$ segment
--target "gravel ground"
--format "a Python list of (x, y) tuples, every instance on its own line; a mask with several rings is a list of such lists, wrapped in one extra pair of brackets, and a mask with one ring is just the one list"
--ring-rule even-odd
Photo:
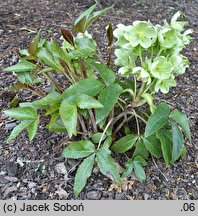
[[(60, 27), (69, 27), (78, 15), (94, 3), (94, 1), (68, 0), (7, 0), (0, 2), (0, 51), (0, 104), (1, 108), (0, 117), (0, 199), (74, 199), (72, 191), (77, 160), (66, 160), (61, 157), (62, 142), (65, 138), (65, 134), (54, 134), (44, 129), (40, 128), (34, 140), (30, 143), (27, 138), (27, 133), (22, 133), (19, 137), (8, 143), (5, 141), (11, 131), (17, 122), (10, 119), (5, 116), (2, 111), (7, 108), (9, 103), (15, 95), (6, 88), (16, 82), (16, 77), (11, 74), (3, 72), (3, 68), (10, 66), (17, 62), (18, 58), (16, 54), (18, 48), (26, 48), (28, 44), (35, 35), (26, 29), (35, 31), (42, 27), (42, 35), (48, 37), (59, 38)], [(175, 199), (198, 199), (198, 188), (197, 184), (198, 180), (198, 137), (197, 133), (198, 123), (198, 87), (197, 82), (198, 76), (197, 47), (197, 22), (198, 0), (179, 0), (175, 1), (167, 0), (128, 0), (120, 1), (110, 0), (108, 1), (99, 1), (102, 7), (108, 6), (115, 2), (114, 8), (99, 19), (99, 22), (93, 25), (94, 35), (100, 47), (102, 53), (106, 51), (102, 47), (107, 44), (105, 36), (105, 28), (111, 20), (114, 27), (119, 23), (128, 24), (136, 20), (151, 20), (154, 24), (166, 18), (168, 21), (174, 13), (180, 10), (186, 14), (186, 18), (189, 22), (189, 26), (195, 30), (193, 34), (194, 40), (183, 53), (188, 56), (190, 63), (190, 67), (184, 75), (180, 76), (177, 80), (178, 84), (176, 88), (172, 88), (170, 93), (164, 96), (159, 94), (160, 100), (165, 100), (170, 104), (172, 108), (177, 108), (182, 111), (186, 112), (190, 120), (193, 141), (192, 144), (186, 141), (187, 151), (187, 158), (183, 161), (178, 161), (175, 165), (168, 167), (160, 160), (154, 161), (150, 160), (146, 168), (147, 179), (144, 183), (138, 182), (132, 175), (130, 181), (126, 182), (127, 187), (125, 191), (116, 190), (109, 180), (103, 176), (95, 169), (93, 174), (84, 190), (77, 199)], [(26, 92), (21, 91), (18, 96), (22, 102), (26, 97), (31, 101), (31, 95)]]

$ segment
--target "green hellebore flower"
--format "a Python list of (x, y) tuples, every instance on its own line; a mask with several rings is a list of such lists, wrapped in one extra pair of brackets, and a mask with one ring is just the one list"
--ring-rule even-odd
[(176, 53), (172, 55), (169, 59), (169, 60), (173, 66), (174, 68), (173, 72), (175, 75), (179, 75), (185, 73), (186, 68), (190, 65), (189, 64), (188, 58), (180, 54), (176, 54)]
[(115, 61), (115, 65), (120, 66), (127, 66), (129, 68), (133, 68), (135, 64), (136, 57), (133, 53), (132, 50), (128, 49), (120, 48), (122, 49), (117, 49), (115, 50), (115, 54), (117, 58)]
[(118, 73), (124, 76), (126, 76), (130, 75), (131, 71), (131, 70), (128, 66), (124, 66), (124, 67), (119, 68)]
[(174, 29), (173, 29), (166, 27), (164, 28), (162, 28), (158, 33), (158, 39), (160, 43), (161, 46), (165, 48), (172, 48), (178, 41), (177, 35)]
[(180, 33), (182, 31), (184, 27), (188, 22), (181, 21), (177, 21), (177, 20), (180, 16), (184, 16), (183, 15), (179, 10), (178, 12), (174, 14), (171, 20), (170, 25), (173, 29), (178, 30)]
[(176, 80), (175, 82), (174, 78), (171, 77), (171, 78), (163, 80), (158, 80), (156, 83), (155, 88), (155, 92), (158, 92), (159, 90), (163, 93), (166, 94), (169, 92), (169, 88), (172, 86), (176, 86)]
[(133, 69), (132, 73), (135, 74), (139, 74), (138, 79), (139, 81), (140, 79), (144, 82), (147, 82), (148, 86), (151, 82), (151, 78), (149, 73), (141, 67), (137, 67), (133, 68)]
[(173, 71), (173, 67), (171, 63), (167, 61), (167, 59), (163, 56), (159, 56), (154, 59), (152, 64), (150, 65), (150, 69), (152, 76), (156, 78), (161, 80), (168, 79), (171, 75), (172, 69)]
[(192, 38), (189, 34), (193, 33), (193, 30), (191, 29), (189, 29), (185, 31), (182, 36), (182, 40), (185, 45), (188, 45), (191, 41)]
[(157, 38), (157, 34), (156, 30), (152, 25), (151, 23), (144, 21), (135, 21), (134, 23), (133, 21), (133, 26), (130, 26), (124, 34), (124, 36), (134, 48), (135, 47), (138, 45), (142, 45), (141, 46), (146, 49), (149, 48), (156, 39)]

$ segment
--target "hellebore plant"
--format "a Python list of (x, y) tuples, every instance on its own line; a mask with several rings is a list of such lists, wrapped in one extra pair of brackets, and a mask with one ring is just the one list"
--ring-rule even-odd
[[(134, 172), (139, 181), (144, 181), (146, 177), (143, 167), (146, 166), (149, 155), (158, 158), (163, 158), (167, 165), (172, 164), (181, 157), (185, 155), (186, 150), (184, 144), (183, 133), (191, 142), (191, 138), (188, 120), (185, 114), (176, 109), (171, 111), (167, 103), (154, 104), (155, 94), (159, 91), (165, 94), (169, 92), (170, 87), (176, 86), (175, 76), (183, 74), (188, 66), (188, 59), (181, 54), (182, 49), (190, 43), (192, 30), (183, 31), (186, 22), (177, 20), (182, 15), (179, 11), (174, 15), (170, 22), (164, 21), (164, 25), (154, 25), (149, 21), (135, 21), (132, 25), (126, 26), (120, 23), (114, 31), (110, 23), (107, 29), (108, 49), (109, 57), (107, 63), (97, 52), (97, 46), (96, 42), (88, 31), (89, 26), (103, 13), (110, 8), (94, 12), (96, 5), (94, 5), (78, 17), (72, 28), (77, 32), (76, 36), (66, 29), (61, 29), (61, 35), (62, 45), (53, 40), (40, 39), (40, 30), (27, 49), (19, 50), (20, 61), (15, 65), (4, 70), (8, 72), (16, 72), (19, 82), (11, 88), (15, 90), (22, 89), (31, 91), (33, 95), (37, 95), (37, 101), (19, 103), (19, 107), (5, 110), (5, 114), (21, 122), (13, 129), (7, 141), (15, 138), (22, 130), (27, 129), (30, 141), (36, 136), (38, 126), (43, 117), (47, 116), (49, 120), (45, 126), (48, 130), (56, 132), (66, 132), (72, 143), (66, 146), (63, 151), (63, 157), (70, 159), (83, 159), (76, 173), (74, 187), (74, 192), (76, 196), (82, 191), (95, 165), (105, 175), (118, 184), (122, 186), (122, 179), (130, 176)], [(119, 173), (116, 163), (112, 157), (112, 153), (126, 153), (122, 156), (127, 157), (123, 173)], [(51, 83), (51, 91), (41, 89), (42, 83), (47, 78)], [(61, 86), (55, 74), (64, 74), (66, 87)], [(112, 57), (113, 35), (117, 39), (115, 43), (115, 62)], [(114, 72), (116, 68), (113, 63), (118, 67), (118, 73)]]

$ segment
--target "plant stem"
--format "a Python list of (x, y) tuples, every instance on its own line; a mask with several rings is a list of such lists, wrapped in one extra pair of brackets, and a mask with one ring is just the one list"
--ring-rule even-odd
[(133, 110), (134, 115), (138, 117), (140, 119), (146, 124), (147, 124), (146, 120), (136, 113), (134, 109)]
[(104, 136), (107, 130), (111, 124), (113, 120), (114, 119), (110, 119), (110, 120), (107, 124), (103, 132), (98, 145), (97, 150), (99, 149)]
[[(86, 128), (85, 123), (81, 114), (78, 115), (80, 116), (78, 116), (80, 124), (84, 133), (87, 133), (87, 129)], [(85, 137), (86, 139), (86, 136)]]
[(38, 89), (36, 89), (32, 86), (27, 86), (27, 88), (26, 89), (31, 91), (33, 93), (37, 95), (42, 98), (46, 96), (46, 95), (42, 90)]
[(108, 65), (112, 70), (112, 45), (110, 45), (109, 48), (109, 54), (108, 61)]
[(97, 127), (94, 115), (91, 109), (89, 110), (88, 110), (90, 118), (94, 132), (97, 132)]
[(140, 137), (140, 132), (139, 123), (136, 112), (134, 111), (136, 110), (133, 110), (135, 117), (137, 128), (138, 137)]
[(59, 93), (62, 93), (62, 91), (55, 79), (50, 73), (49, 71), (48, 73), (46, 72), (44, 73), (43, 73), (46, 78), (50, 80), (50, 81), (54, 86)]
[(129, 116), (131, 117), (125, 118), (124, 119), (120, 125), (119, 123), (119, 125), (115, 130), (113, 134), (113, 137), (115, 137), (115, 136), (120, 129), (122, 128), (125, 123), (132, 119), (134, 115)]
[(134, 80), (134, 99), (136, 97), (137, 91), (137, 84), (136, 75), (133, 76)]

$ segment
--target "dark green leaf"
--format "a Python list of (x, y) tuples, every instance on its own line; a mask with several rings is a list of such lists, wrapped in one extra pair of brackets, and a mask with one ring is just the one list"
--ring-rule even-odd
[(136, 161), (135, 160), (133, 164), (134, 167), (134, 171), (137, 178), (141, 181), (147, 180), (146, 179), (146, 175), (144, 170), (142, 166)]
[(183, 142), (183, 138), (182, 134), (180, 130), (176, 124), (172, 124), (172, 133), (173, 139), (172, 137), (173, 142), (172, 153), (172, 157), (171, 161), (172, 163), (174, 162), (181, 156), (184, 144)]
[(95, 159), (95, 154), (93, 154), (91, 155), (82, 162), (77, 171), (75, 176), (74, 187), (74, 193), (76, 197), (81, 191), (82, 191), (85, 186), (87, 182), (87, 180), (91, 175), (91, 174), (93, 167)]
[(162, 152), (164, 160), (165, 160), (166, 165), (168, 165), (169, 164), (171, 160), (172, 148), (172, 135), (171, 131), (167, 130), (162, 128), (162, 129), (159, 130), (156, 134), (159, 139), (160, 139)]
[(20, 120), (35, 120), (37, 118), (37, 114), (36, 110), (30, 107), (17, 107), (19, 108), (14, 108), (7, 110), (4, 111), (5, 114), (15, 119)]
[(129, 159), (125, 165), (125, 169), (122, 175), (123, 178), (128, 177), (132, 172), (134, 168), (133, 159)]
[(81, 58), (82, 59), (89, 56), (93, 53), (90, 49), (84, 49), (80, 50), (73, 50), (68, 53), (68, 56), (70, 60)]
[(82, 94), (78, 96), (76, 102), (78, 107), (82, 109), (100, 108), (104, 106), (98, 101), (92, 97), (89, 96), (85, 94)]
[[(101, 138), (103, 133), (98, 132), (94, 134), (93, 134), (91, 138), (94, 144), (95, 143), (99, 143), (99, 142)], [(107, 136), (108, 135), (104, 134), (102, 141), (107, 137)]]
[(75, 41), (75, 43), (77, 47), (78, 50), (79, 48), (79, 51), (84, 50), (90, 50), (90, 52), (95, 52), (97, 47), (97, 45), (94, 39), (93, 39), (86, 37), (79, 37), (81, 38), (76, 38)]
[(146, 159), (148, 158), (149, 154), (147, 149), (142, 141), (143, 140), (138, 140), (136, 144), (135, 150), (133, 154), (133, 157), (131, 158), (133, 158), (138, 155), (139, 155)]
[(114, 144), (113, 144), (111, 149), (116, 153), (123, 153), (127, 151), (132, 148), (136, 141), (137, 141), (138, 137), (137, 135), (131, 134), (129, 135), (128, 135), (124, 137), (119, 140)]
[(61, 68), (60, 63), (60, 59), (65, 60), (63, 61), (68, 62), (68, 58), (67, 55), (59, 45), (57, 42), (51, 39), (51, 41), (46, 43), (46, 47), (49, 53), (51, 53), (52, 56), (54, 60), (54, 63), (60, 68)]
[(62, 153), (65, 158), (71, 158), (76, 159), (86, 157), (95, 152), (95, 147), (91, 141), (87, 140), (81, 140), (83, 141), (75, 142), (73, 143), (68, 145), (63, 151), (63, 153)]
[(32, 63), (28, 61), (24, 60), (21, 60), (20, 62), (13, 66), (9, 67), (4, 70), (7, 72), (17, 72), (15, 73), (22, 72), (28, 72), (32, 70), (36, 69), (36, 66)]
[(85, 94), (90, 96), (93, 97), (97, 95), (102, 89), (105, 86), (102, 83), (97, 80), (93, 79), (83, 79), (73, 85), (64, 91), (62, 95), (62, 99), (64, 99), (69, 97), (73, 97), (75, 95)]
[(18, 124), (12, 131), (10, 135), (7, 140), (8, 141), (12, 140), (13, 139), (22, 131), (32, 123), (32, 120), (24, 120)]
[(103, 174), (119, 184), (121, 184), (121, 182), (118, 170), (117, 169), (115, 162), (111, 156), (110, 155), (111, 153), (109, 149), (107, 148), (102, 148), (100, 149), (99, 149), (96, 155), (98, 166), (100, 170)]
[(172, 119), (181, 126), (186, 135), (190, 141), (191, 143), (191, 135), (190, 130), (189, 121), (187, 117), (184, 113), (180, 112), (176, 109), (177, 110), (174, 110), (171, 112), (169, 117)]
[(166, 103), (162, 103), (158, 105), (156, 111), (150, 116), (146, 125), (145, 133), (145, 137), (149, 137), (165, 125), (168, 121), (168, 119), (170, 111), (169, 107)]
[(88, 21), (86, 23), (86, 31), (92, 23), (102, 14), (109, 10), (111, 7), (107, 7), (109, 8), (105, 8), (99, 11), (97, 11), (89, 15), (91, 16), (88, 17)]
[(108, 148), (108, 150), (112, 143), (112, 138), (110, 136), (106, 138), (102, 146), (102, 148)]
[(145, 166), (147, 163), (144, 158), (139, 155), (138, 155), (133, 158), (128, 160), (126, 164), (125, 165), (126, 168), (125, 169), (122, 175), (122, 177), (129, 177), (127, 176), (131, 175), (132, 172), (134, 168), (134, 163), (137, 163), (141, 166)]
[(52, 55), (46, 48), (42, 47), (43, 48), (40, 48), (37, 55), (39, 59), (49, 66), (53, 68), (55, 68), (53, 69), (57, 72), (62, 72), (63, 70), (62, 66), (56, 62), (55, 61)]
[(161, 145), (160, 140), (158, 138), (157, 139), (155, 135), (152, 136), (147, 138), (142, 138), (145, 145), (148, 150), (151, 154), (152, 155), (157, 158), (160, 158), (162, 156)]
[(88, 18), (95, 8), (96, 8), (97, 4), (95, 4), (93, 5), (79, 16), (76, 20), (74, 24), (74, 26), (78, 24), (82, 19), (83, 18), (85, 17), (85, 20), (88, 20)]
[(77, 134), (76, 130), (77, 122), (77, 109), (76, 104), (75, 104), (72, 102), (66, 100), (62, 102), (60, 107), (59, 110), (60, 115), (63, 122), (70, 138), (73, 136), (71, 135), (75, 135)]
[(94, 61), (89, 61), (90, 66), (95, 70), (99, 72), (101, 76), (104, 81), (104, 83), (108, 86), (114, 83), (116, 77), (114, 72), (109, 68), (105, 65), (93, 62)]
[(142, 156), (138, 155), (134, 157), (133, 160), (134, 161), (138, 162), (141, 166), (146, 166), (147, 162), (146, 161)]
[(59, 103), (61, 100), (61, 94), (57, 93), (59, 92), (53, 91), (52, 92), (48, 94), (48, 95), (41, 99), (33, 102), (32, 104), (37, 107), (41, 107), (40, 106), (42, 107), (48, 105), (53, 105)]
[(54, 113), (54, 115), (53, 113), (50, 121), (49, 124), (48, 123), (45, 127), (49, 130), (55, 132), (62, 133), (60, 132), (65, 132), (67, 131), (65, 127), (61, 118), (59, 118), (59, 113)]
[(39, 115), (36, 120), (35, 120), (29, 125), (27, 129), (28, 131), (28, 136), (30, 141), (32, 141), (32, 140), (35, 136), (38, 128), (39, 120)]
[(103, 108), (100, 108), (96, 110), (96, 122), (98, 123), (102, 121), (109, 113), (112, 109), (116, 103), (122, 90), (121, 86), (117, 84), (114, 84), (110, 86), (101, 91), (101, 92), (98, 99), (101, 103), (103, 106)]

